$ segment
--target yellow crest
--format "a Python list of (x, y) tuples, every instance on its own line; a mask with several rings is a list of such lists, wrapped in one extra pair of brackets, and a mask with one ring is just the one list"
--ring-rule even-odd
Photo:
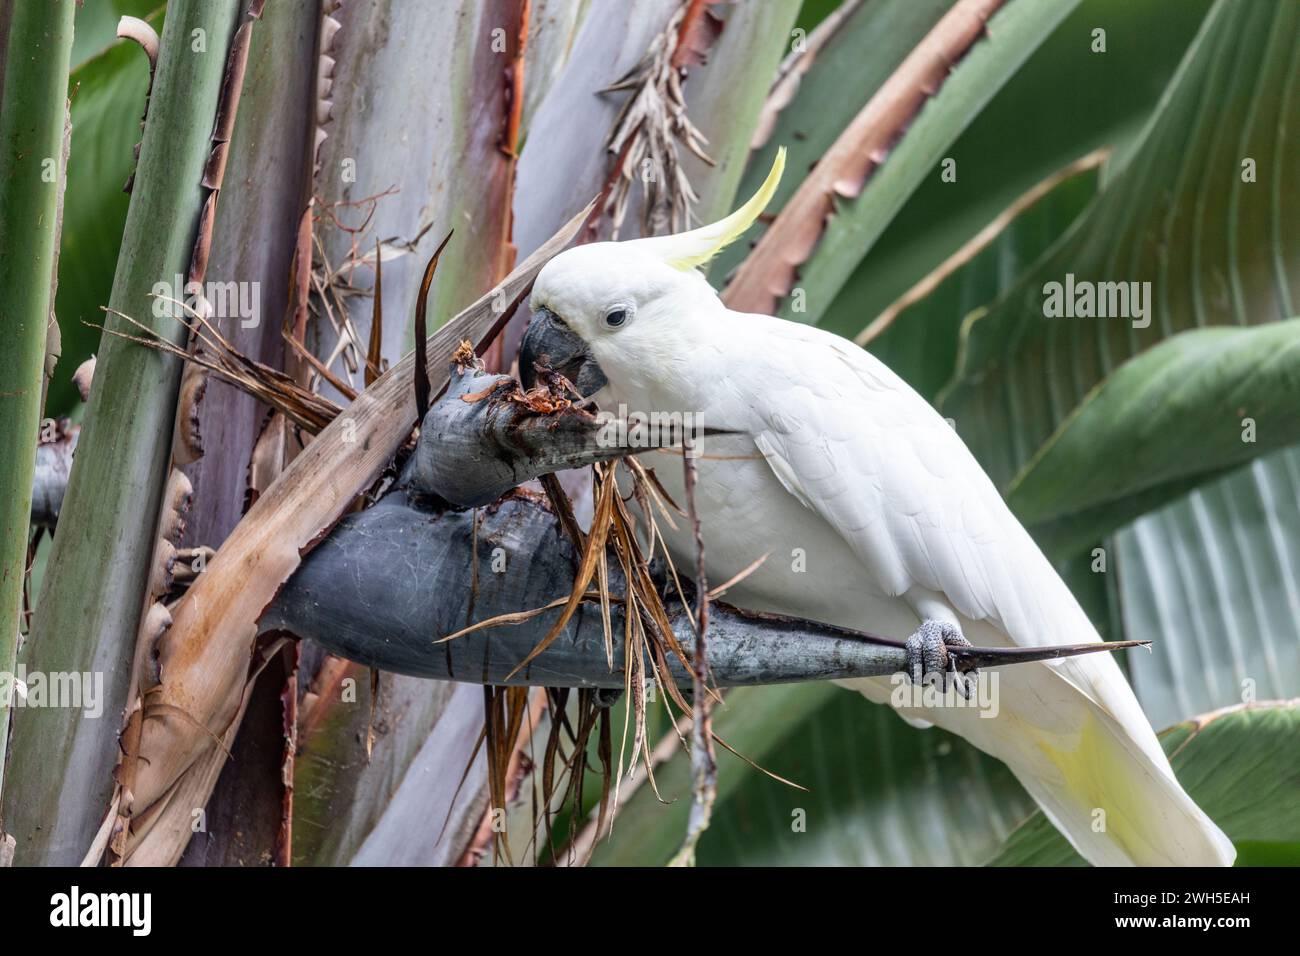
[(756, 193), (745, 203), (728, 216), (714, 223), (685, 232), (671, 235), (632, 240), (645, 250), (675, 268), (684, 271), (696, 268), (706, 263), (726, 246), (744, 234), (763, 211), (775, 193), (784, 169), (786, 153), (785, 147), (779, 147), (767, 177)]

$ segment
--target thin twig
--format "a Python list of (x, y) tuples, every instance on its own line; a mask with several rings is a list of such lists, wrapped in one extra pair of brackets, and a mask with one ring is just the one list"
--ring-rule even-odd
[(686, 837), (681, 848), (669, 864), (675, 866), (694, 866), (696, 844), (709, 824), (716, 793), (716, 760), (711, 723), (712, 696), (707, 685), (708, 676), (707, 633), (709, 599), (703, 538), (695, 498), (695, 489), (697, 477), (693, 440), (688, 436), (683, 436), (684, 485), (687, 509), (693, 532), (696, 554), (697, 633), (693, 665), (693, 710), (691, 760), (694, 779), (694, 801), (691, 808)]

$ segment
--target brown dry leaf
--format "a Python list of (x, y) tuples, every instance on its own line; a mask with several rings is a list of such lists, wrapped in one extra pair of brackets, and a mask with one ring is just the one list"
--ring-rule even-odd
[[(720, 21), (705, 9), (707, 0), (689, 0), (672, 15), (664, 29), (654, 37), (643, 58), (624, 76), (601, 92), (630, 92), (606, 140), (605, 149), (616, 158), (612, 181), (606, 185), (604, 208), (610, 212), (613, 238), (617, 238), (625, 217), (633, 183), (640, 178), (645, 191), (642, 207), (642, 231), (647, 235), (666, 231), (677, 232), (689, 225), (690, 207), (698, 198), (680, 162), (678, 143), (708, 165), (715, 163), (704, 150), (706, 140), (687, 114), (683, 85), (686, 63), (701, 62), (708, 46), (721, 30)], [(645, 180), (640, 174), (648, 168), (656, 174)]]

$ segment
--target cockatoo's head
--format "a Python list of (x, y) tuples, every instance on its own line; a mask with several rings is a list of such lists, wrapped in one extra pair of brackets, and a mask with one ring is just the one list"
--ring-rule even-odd
[(784, 166), (785, 152), (782, 147), (765, 182), (750, 200), (724, 220), (683, 233), (618, 242), (595, 243), (572, 248), (551, 259), (536, 278), (530, 302), (533, 314), (520, 350), (520, 374), (525, 384), (531, 384), (535, 365), (552, 368), (570, 380), (583, 395), (591, 395), (611, 380), (616, 383), (678, 365), (684, 352), (700, 340), (711, 315), (724, 307), (698, 268), (747, 230), (773, 196)]

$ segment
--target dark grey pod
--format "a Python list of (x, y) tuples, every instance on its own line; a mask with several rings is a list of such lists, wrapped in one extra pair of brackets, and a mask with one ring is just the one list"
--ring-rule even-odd
[[(516, 494), (483, 511), (475, 545), (473, 512), (428, 512), (396, 492), (364, 512), (347, 516), (323, 543), (313, 550), (265, 613), (260, 627), (315, 640), (331, 652), (366, 665), (408, 675), (491, 684), (602, 687), (623, 687), (622, 607), (613, 605), (614, 668), (608, 666), (599, 607), (583, 605), (554, 644), (513, 677), (507, 677), (549, 630), (561, 610), (549, 611), (523, 623), (480, 630), (441, 644), (438, 639), (478, 620), (542, 606), (569, 593), (574, 576), (573, 552), (548, 510), (536, 499)], [(709, 653), (712, 672), (718, 686), (778, 683), (887, 674), (901, 670), (905, 655), (900, 645), (871, 643), (847, 631), (819, 624), (748, 613), (715, 602), (710, 614)], [(679, 601), (668, 604), (676, 636), (688, 653), (694, 645), (693, 631)], [(680, 687), (691, 687), (691, 674), (673, 657), (672, 676)], [(621, 594), (623, 583), (612, 568), (611, 591)]]

